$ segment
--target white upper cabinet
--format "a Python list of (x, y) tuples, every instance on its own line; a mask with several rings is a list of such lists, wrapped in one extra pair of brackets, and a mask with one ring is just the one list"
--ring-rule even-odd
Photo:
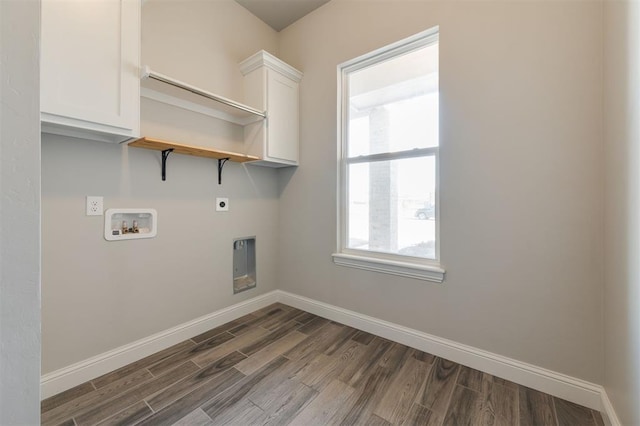
[(141, 5), (139, 0), (42, 0), (41, 89), (41, 119), (43, 132), (110, 142), (119, 142), (139, 136), (140, 116), (140, 23)]
[(274, 167), (298, 166), (299, 126), (299, 83), (302, 77), (302, 73), (265, 51), (260, 51), (240, 64), (241, 71), (244, 76), (245, 103), (260, 110), (267, 110), (267, 119), (261, 122), (246, 125), (244, 131), (248, 154), (262, 157), (263, 161), (254, 163)]

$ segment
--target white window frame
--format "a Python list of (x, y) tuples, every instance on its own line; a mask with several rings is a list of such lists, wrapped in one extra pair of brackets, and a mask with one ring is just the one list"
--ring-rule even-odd
[[(401, 55), (439, 42), (439, 30), (437, 26), (428, 30), (341, 64), (338, 67), (338, 148), (339, 158), (337, 188), (338, 200), (337, 225), (337, 252), (331, 255), (335, 264), (350, 267), (439, 283), (443, 282), (445, 271), (440, 263), (439, 176), (439, 146), (416, 150), (412, 156), (406, 151), (395, 153), (386, 153), (363, 156), (349, 159), (347, 154), (349, 127), (349, 94), (348, 77), (350, 73), (385, 61)], [(352, 249), (347, 247), (348, 229), (348, 165), (356, 163), (431, 156), (435, 156), (436, 172), (435, 211), (436, 259), (427, 259), (403, 255), (382, 253), (368, 250)]]

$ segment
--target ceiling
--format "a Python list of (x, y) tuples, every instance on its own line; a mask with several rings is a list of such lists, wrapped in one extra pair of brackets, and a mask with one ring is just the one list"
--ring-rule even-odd
[(270, 26), (276, 31), (280, 31), (299, 19), (318, 8), (331, 0), (235, 0), (237, 2)]

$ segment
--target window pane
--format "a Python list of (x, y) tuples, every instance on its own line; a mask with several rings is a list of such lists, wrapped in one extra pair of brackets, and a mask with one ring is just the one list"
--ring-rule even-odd
[(348, 166), (349, 181), (348, 204), (348, 226), (346, 246), (349, 248), (435, 259), (436, 225), (435, 216), (436, 168), (434, 156), (377, 162), (352, 164)]
[(402, 151), (418, 148), (436, 147), (439, 143), (438, 45), (434, 44), (406, 54), (349, 74), (349, 134), (348, 157), (363, 155)]

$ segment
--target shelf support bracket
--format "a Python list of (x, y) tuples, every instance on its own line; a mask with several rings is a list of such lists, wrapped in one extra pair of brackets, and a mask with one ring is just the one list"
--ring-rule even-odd
[(218, 183), (220, 186), (222, 179), (222, 171), (224, 166), (229, 159), (230, 158), (221, 158), (223, 159), (218, 159)]
[(175, 150), (171, 148), (162, 151), (162, 181), (166, 181), (166, 161), (169, 154)]

